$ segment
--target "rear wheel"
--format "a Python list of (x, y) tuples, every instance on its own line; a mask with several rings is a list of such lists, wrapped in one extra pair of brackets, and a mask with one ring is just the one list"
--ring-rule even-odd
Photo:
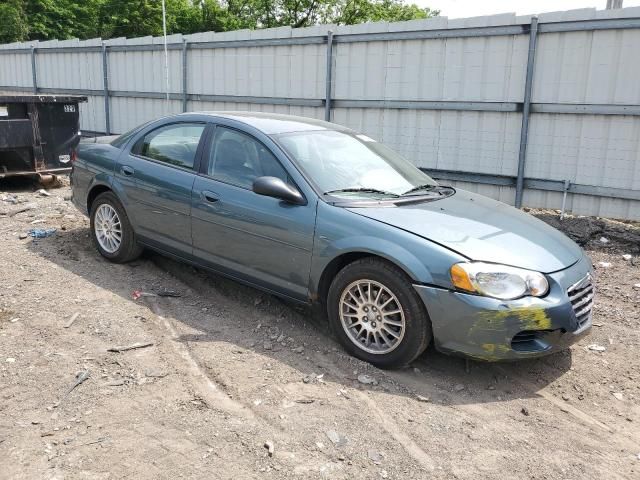
[(142, 248), (137, 244), (134, 233), (123, 206), (112, 192), (104, 192), (96, 197), (91, 206), (90, 218), (92, 239), (101, 255), (114, 263), (124, 263), (135, 259), (141, 254)]
[(405, 273), (389, 262), (373, 257), (368, 257), (349, 264), (336, 275), (330, 287), (327, 303), (329, 320), (335, 333), (342, 344), (352, 355), (382, 368), (401, 367), (411, 362), (424, 351), (431, 339), (431, 326), (426, 310)]

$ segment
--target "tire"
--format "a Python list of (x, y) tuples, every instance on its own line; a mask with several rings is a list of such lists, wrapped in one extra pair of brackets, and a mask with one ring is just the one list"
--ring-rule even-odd
[(432, 338), (431, 323), (425, 308), (406, 274), (399, 268), (387, 261), (373, 257), (366, 257), (350, 264), (340, 270), (333, 280), (328, 293), (327, 310), (330, 326), (340, 342), (351, 355), (381, 368), (395, 368), (402, 367), (412, 362), (426, 349)]
[[(91, 236), (94, 244), (101, 255), (113, 263), (125, 263), (133, 260), (139, 257), (143, 250), (141, 246), (137, 243), (134, 232), (124, 208), (116, 196), (111, 192), (104, 192), (96, 197), (91, 206), (90, 219), (90, 226)], [(120, 241), (116, 248), (115, 243), (109, 244), (104, 239), (101, 241), (96, 230), (96, 224), (101, 222), (95, 218), (105, 212), (110, 212), (114, 211), (119, 220), (120, 236)]]

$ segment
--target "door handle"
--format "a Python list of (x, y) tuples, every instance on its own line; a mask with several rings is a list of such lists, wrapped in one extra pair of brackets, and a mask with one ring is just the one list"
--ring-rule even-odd
[(124, 165), (125, 166), (121, 166), (120, 171), (123, 174), (127, 176), (130, 176), (134, 174), (135, 172), (135, 171), (132, 167)]
[(219, 200), (219, 196), (215, 193), (210, 191), (202, 191), (201, 194), (201, 198), (206, 201), (211, 203), (215, 203)]

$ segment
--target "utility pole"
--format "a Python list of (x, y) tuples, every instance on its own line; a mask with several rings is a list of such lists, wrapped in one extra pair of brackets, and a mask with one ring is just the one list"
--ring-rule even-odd
[(623, 0), (607, 0), (606, 9), (618, 9), (623, 8)]
[(169, 101), (170, 97), (169, 88), (170, 90), (169, 81), (169, 73), (168, 56), (167, 37), (166, 14), (166, 9), (165, 0), (162, 0), (162, 14), (163, 26), (164, 46), (165, 68), (166, 94), (166, 105), (167, 113), (169, 113)]

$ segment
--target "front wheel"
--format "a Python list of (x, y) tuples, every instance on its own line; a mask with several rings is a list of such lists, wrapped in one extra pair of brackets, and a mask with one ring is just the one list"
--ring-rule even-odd
[(96, 197), (91, 206), (90, 221), (91, 234), (95, 245), (102, 256), (115, 263), (124, 263), (135, 259), (141, 254), (142, 248), (137, 244), (133, 230), (123, 206), (114, 194), (110, 192), (104, 192)]
[(372, 257), (368, 257), (349, 264), (336, 275), (329, 290), (327, 305), (330, 323), (341, 344), (354, 356), (382, 368), (391, 368), (404, 366), (411, 362), (425, 350), (431, 339), (431, 326), (426, 310), (405, 273), (394, 265), (384, 260)]

